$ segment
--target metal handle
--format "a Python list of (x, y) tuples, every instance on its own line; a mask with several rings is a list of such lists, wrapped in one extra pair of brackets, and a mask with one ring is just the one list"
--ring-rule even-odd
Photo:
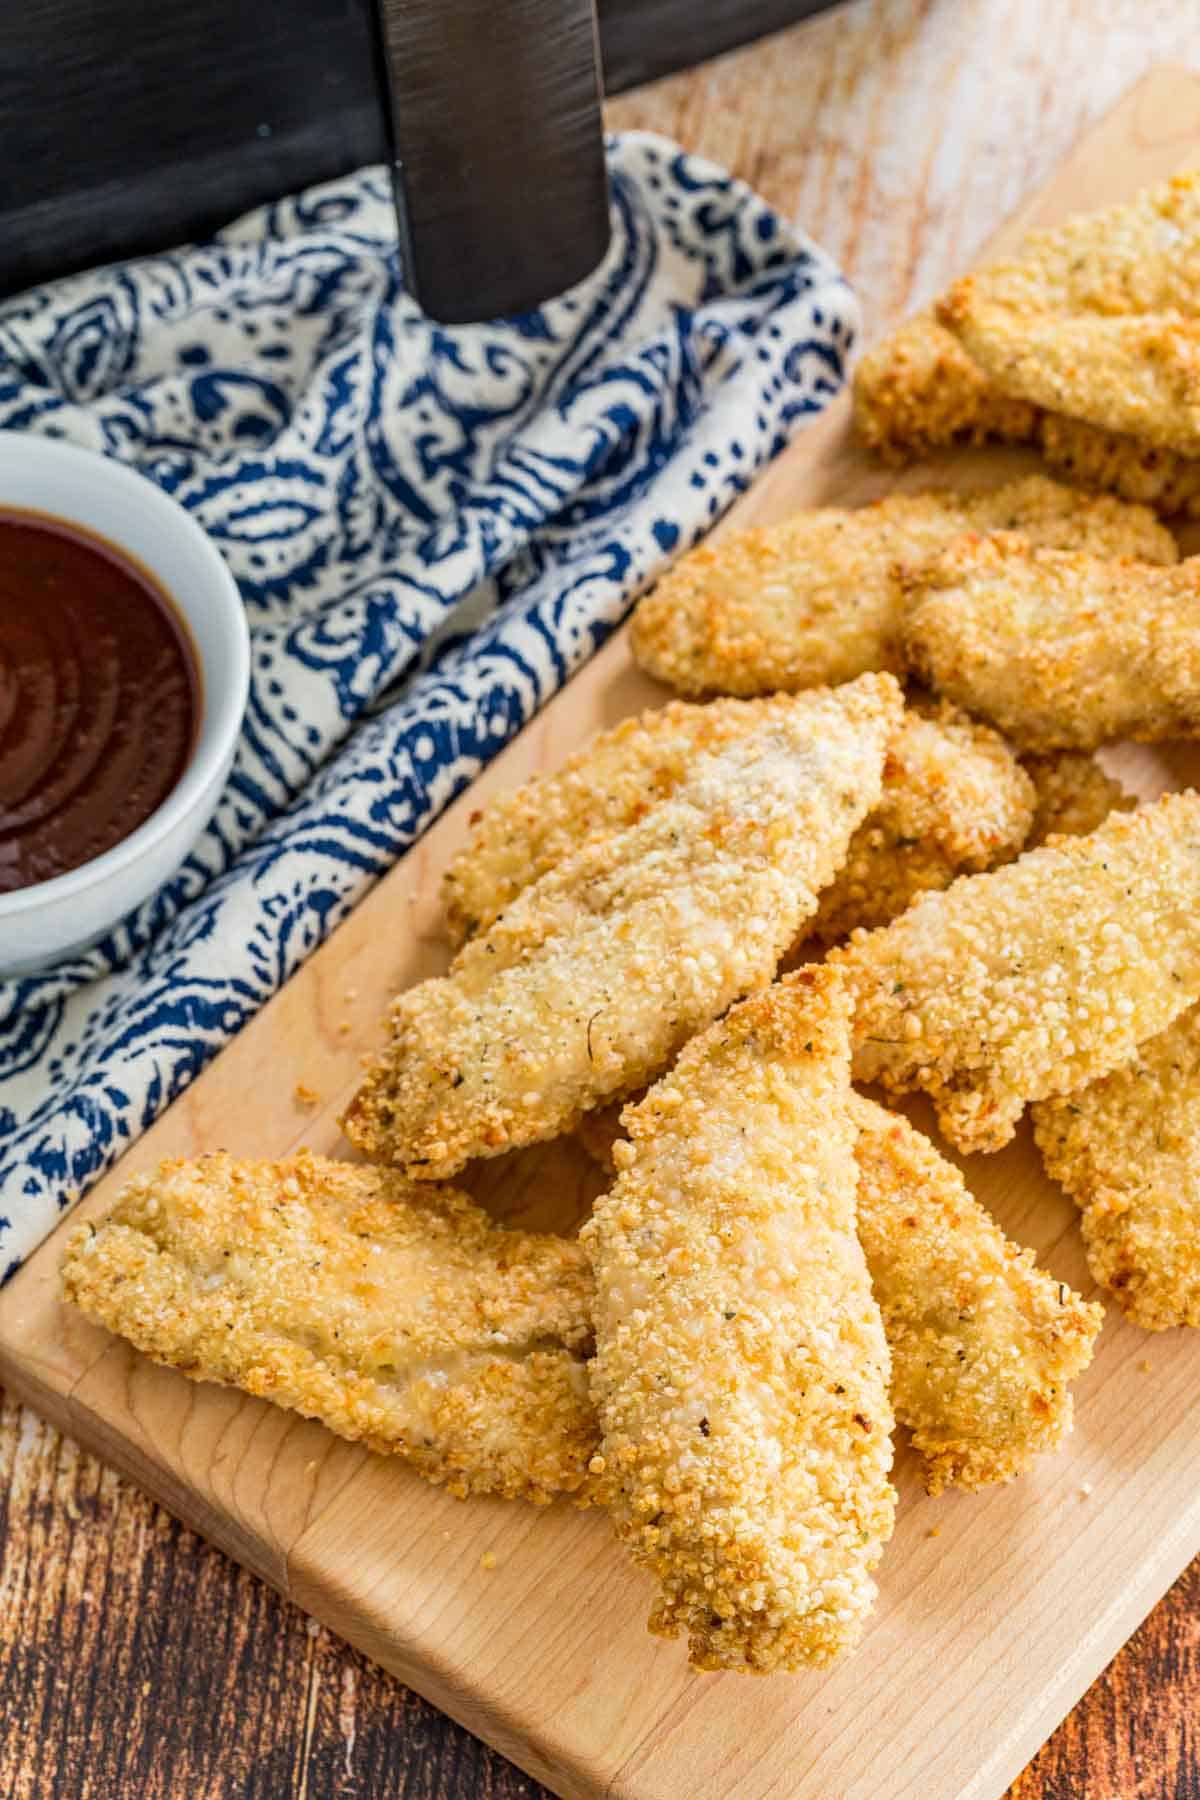
[(390, 103), (393, 170), (402, 259), (410, 289), (429, 316), (449, 324), (487, 319), (531, 308), (582, 279), (603, 257), (610, 235), (600, 107), (601, 90), (594, 0), (376, 0), (385, 83)]

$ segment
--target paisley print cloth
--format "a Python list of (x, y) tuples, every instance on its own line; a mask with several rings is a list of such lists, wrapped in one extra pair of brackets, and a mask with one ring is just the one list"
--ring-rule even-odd
[(71, 1202), (193, 1078), (435, 816), (611, 632), (646, 579), (717, 516), (780, 443), (838, 390), (857, 315), (852, 297), (827, 259), (721, 170), (657, 138), (632, 133), (609, 144), (614, 234), (605, 264), (584, 284), (536, 312), (483, 326), (443, 328), (423, 318), (401, 290), (387, 177), (374, 168), (255, 212), (204, 245), (68, 279), (0, 305), (0, 427), (64, 437), (130, 463), (182, 503), (211, 534), (239, 582), (252, 630), (252, 690), (238, 757), (218, 813), (184, 868), (96, 947), (36, 976), (0, 984), (0, 1277), (10, 1275)]

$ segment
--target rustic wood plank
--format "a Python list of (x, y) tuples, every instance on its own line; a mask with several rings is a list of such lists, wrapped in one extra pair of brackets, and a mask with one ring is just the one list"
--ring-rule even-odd
[(0, 1793), (15, 1800), (112, 1800), (119, 1795), (154, 1800), (234, 1795), (250, 1800), (280, 1800), (280, 1795), (487, 1794), (498, 1800), (531, 1800), (539, 1788), (253, 1577), (169, 1517), (159, 1506), (50, 1427), (10, 1404), (0, 1409), (0, 1541), (6, 1546), (0, 1585)]
[[(384, 1793), (533, 1795), (541, 1790), (299, 1615), (27, 1413), (10, 1405), (0, 1421), (0, 1608), (0, 1793)], [(954, 7), (886, 0), (859, 6), (616, 104), (611, 121), (668, 131), (732, 164), (846, 259), (876, 323), (922, 297), (960, 265), (975, 243), (1127, 81), (1156, 59), (1193, 51), (1194, 22), (1174, 4), (1064, 4), (1061, 8), (971, 0)], [(1200, 1688), (1196, 1649), (1200, 1577), (1193, 1568), (1018, 1781), (1013, 1799), (1200, 1792), (1189, 1724)], [(138, 1706), (128, 1680), (131, 1668), (153, 1683), (149, 1706)]]

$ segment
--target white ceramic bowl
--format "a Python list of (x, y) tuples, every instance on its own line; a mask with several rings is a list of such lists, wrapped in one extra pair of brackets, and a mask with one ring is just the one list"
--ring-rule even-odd
[(94, 532), (139, 562), (163, 587), (189, 631), (201, 680), (199, 727), (190, 760), (175, 788), (143, 824), (111, 849), (61, 876), (0, 896), (0, 975), (30, 972), (90, 943), (146, 898), (178, 868), (211, 817), (230, 768), (245, 707), (249, 680), (249, 642), (243, 606), (232, 576), (210, 539), (179, 505), (142, 476), (115, 461), (58, 441), (22, 433), (0, 431), (0, 510), (28, 510), (56, 517)]

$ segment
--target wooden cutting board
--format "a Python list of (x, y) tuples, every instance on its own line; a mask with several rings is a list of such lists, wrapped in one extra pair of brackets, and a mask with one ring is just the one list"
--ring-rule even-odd
[[(597, 1514), (446, 1498), (405, 1471), (267, 1405), (157, 1369), (58, 1305), (53, 1237), (0, 1297), (0, 1380), (137, 1481), (187, 1522), (561, 1794), (652, 1800), (852, 1800), (994, 1800), (1200, 1547), (1199, 1338), (1187, 1332), (1147, 1337), (1109, 1315), (1094, 1365), (1077, 1388), (1077, 1427), (1065, 1450), (1009, 1489), (933, 1501), (921, 1494), (910, 1451), (898, 1451), (899, 1524), (880, 1571), (880, 1604), (861, 1651), (837, 1671), (760, 1681), (688, 1672), (682, 1647), (650, 1640), (643, 1626), (651, 1595)], [(622, 633), (542, 713), (97, 1188), (74, 1216), (102, 1212), (127, 1176), (165, 1156), (223, 1147), (240, 1154), (279, 1155), (300, 1144), (343, 1150), (336, 1124), (389, 994), (444, 965), (435, 904), (437, 877), (487, 795), (557, 763), (592, 730), (665, 696), (633, 668)], [(1168, 69), (1150, 76), (1093, 132), (991, 248), (1076, 210), (1123, 198), (1196, 159), (1200, 146), (1200, 78)], [(868, 499), (896, 484), (852, 448), (843, 405), (798, 440), (735, 508), (735, 522), (766, 521), (818, 502)], [(968, 1164), (975, 1192), (1062, 1277), (1091, 1293), (1071, 1206), (1044, 1179), (1026, 1131), (1000, 1155)], [(566, 1229), (587, 1209), (599, 1178), (569, 1143), (482, 1164), (471, 1185), (499, 1215)], [(1200, 753), (1118, 750), (1113, 763), (1145, 795), (1200, 779)], [(934, 479), (972, 484), (1033, 465), (1027, 456), (988, 451), (940, 463)], [(306, 1110), (295, 1097), (298, 1083), (321, 1096)], [(923, 485), (930, 473), (908, 471), (903, 486)]]

